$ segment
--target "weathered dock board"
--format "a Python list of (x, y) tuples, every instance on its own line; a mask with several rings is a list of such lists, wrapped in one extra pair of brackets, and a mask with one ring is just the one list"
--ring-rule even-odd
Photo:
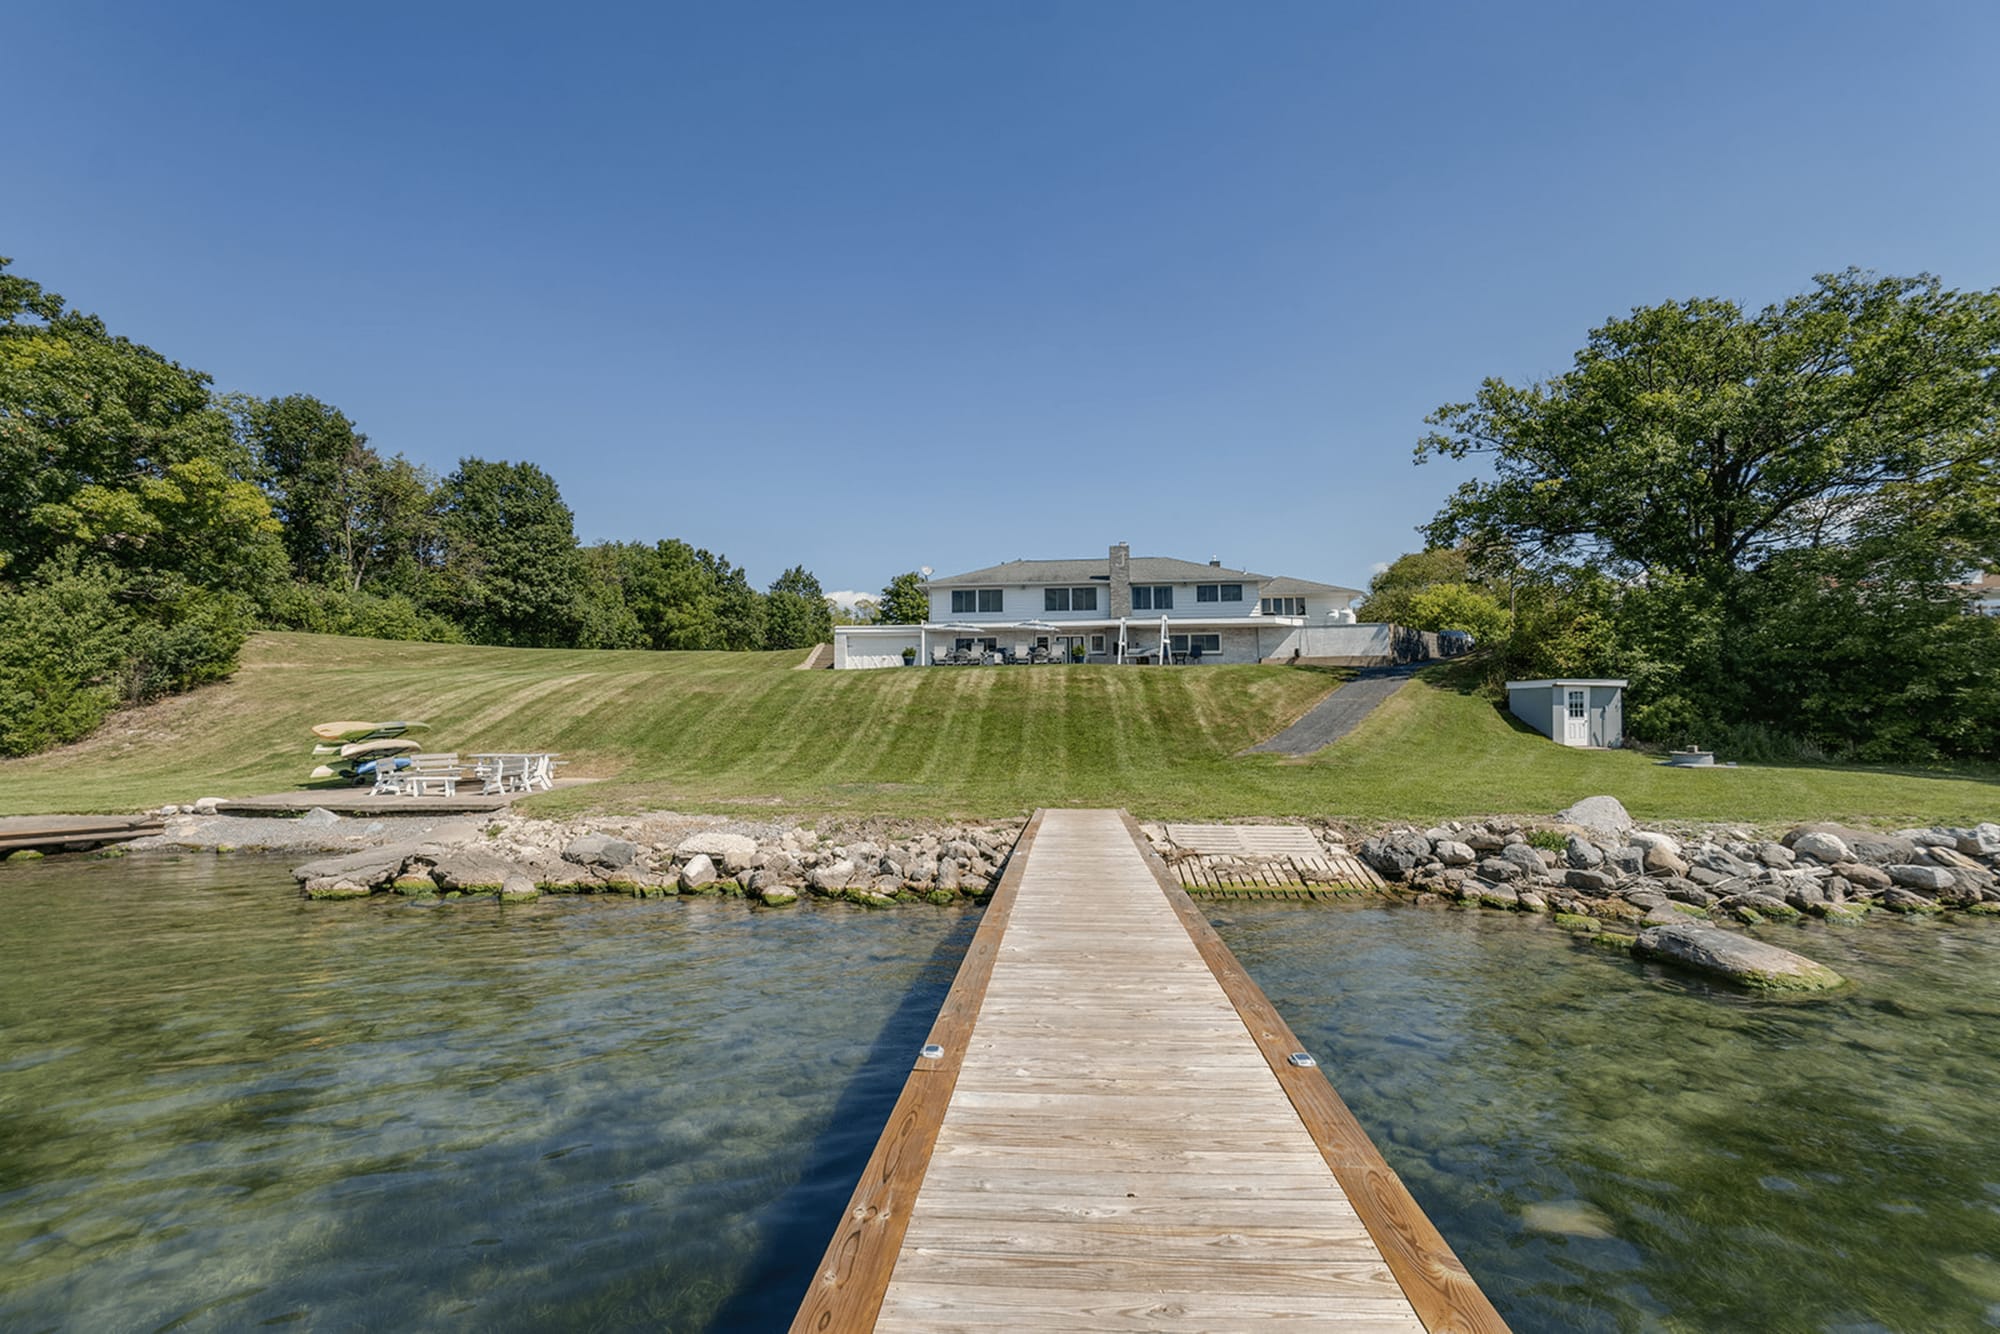
[(1355, 892), (1381, 891), (1385, 886), (1379, 875), (1353, 854), (1325, 849), (1311, 830), (1299, 825), (1211, 825), (1167, 824), (1164, 828), (1170, 866), (1183, 889), (1196, 896), (1231, 898), (1332, 898)]
[(109, 843), (126, 841), (162, 832), (164, 826), (156, 816), (9, 816), (0, 818), (0, 853), (22, 850), (57, 851), (67, 849), (86, 849)]
[(1283, 1318), (1300, 1327), (1374, 1331), (1505, 1330), (1505, 1326), (1318, 1070), (1289, 1063), (1300, 1044), (1128, 819), (1117, 811), (1043, 811), (1025, 832), (929, 1038), (938, 1054), (918, 1059), (792, 1328), (813, 1331), (1220, 1329)]

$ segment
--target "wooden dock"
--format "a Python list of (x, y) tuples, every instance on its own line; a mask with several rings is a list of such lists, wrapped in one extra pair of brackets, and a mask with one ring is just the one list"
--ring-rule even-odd
[(47, 852), (88, 849), (161, 833), (164, 827), (160, 819), (154, 816), (37, 816), (0, 817), (0, 854), (29, 850)]
[(1042, 811), (1024, 833), (794, 1322), (794, 1331), (1091, 1330), (1223, 1329), (1286, 1319), (1295, 1327), (1366, 1331), (1505, 1331), (1505, 1325), (1316, 1066), (1293, 1063), (1300, 1044), (1122, 811)]

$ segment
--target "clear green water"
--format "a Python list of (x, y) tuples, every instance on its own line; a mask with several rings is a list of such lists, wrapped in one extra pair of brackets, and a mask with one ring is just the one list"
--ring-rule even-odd
[[(302, 903), (268, 860), (130, 861), (0, 867), (0, 1330), (781, 1329), (795, 1306), (977, 921), (960, 909), (756, 911), (725, 901), (548, 900), (532, 906)], [(1776, 933), (1855, 978), (1853, 993), (1811, 1004), (1759, 1001), (1630, 963), (1506, 914), (1234, 904), (1217, 912), (1224, 935), (1315, 1052), (1416, 1195), (1518, 1330), (1938, 1331), (2000, 1327), (2000, 929), (1885, 921), (1845, 932)]]
[(977, 913), (954, 909), (753, 911), (739, 902), (560, 899), (522, 907), (300, 902), (280, 864), (206, 857), (173, 864), (137, 859), (0, 866), (0, 1330), (38, 1330), (594, 1330), (782, 1327), (792, 1312), (956, 968)]
[(1887, 920), (1856, 928), (1786, 928), (1759, 933), (1831, 964), (1856, 983), (1850, 993), (1809, 1003), (1759, 1000), (1573, 942), (1542, 924), (1498, 913), (1271, 904), (1217, 910), (1218, 929), (1310, 1048), (1434, 1221), (1517, 1330), (1944, 1331), (2000, 1327), (2000, 928)]

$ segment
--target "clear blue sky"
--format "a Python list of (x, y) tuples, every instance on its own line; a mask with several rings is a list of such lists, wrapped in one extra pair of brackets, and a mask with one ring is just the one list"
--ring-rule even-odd
[(762, 584), (801, 561), (830, 589), (874, 589), (897, 570), (1101, 552), (1107, 543), (1358, 585), (1402, 550), (1459, 474), (1410, 462), (1424, 413), (1493, 375), (1528, 378), (1561, 369), (1594, 323), (1641, 303), (1706, 294), (1764, 305), (1833, 268), (1934, 271), (1959, 288), (2000, 285), (2000, 175), (1995, 155), (2000, 4), (1710, 5), (965, 3), (630, 6), (0, 3), (10, 98), (0, 139), (0, 250), (28, 275), (233, 391), (314, 394), (343, 408), (379, 446), (447, 471), (461, 454), (536, 461), (558, 477), (585, 539), (678, 537), (725, 552)]

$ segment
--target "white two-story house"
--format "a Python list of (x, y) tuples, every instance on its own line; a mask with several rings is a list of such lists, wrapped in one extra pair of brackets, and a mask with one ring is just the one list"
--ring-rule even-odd
[(923, 624), (836, 627), (835, 668), (935, 665), (977, 654), (1099, 663), (1251, 663), (1300, 655), (1299, 631), (1309, 627), (1354, 626), (1350, 605), (1360, 590), (1171, 558), (1131, 556), (1127, 545), (1117, 544), (1101, 559), (1019, 560), (928, 581), (929, 616)]

